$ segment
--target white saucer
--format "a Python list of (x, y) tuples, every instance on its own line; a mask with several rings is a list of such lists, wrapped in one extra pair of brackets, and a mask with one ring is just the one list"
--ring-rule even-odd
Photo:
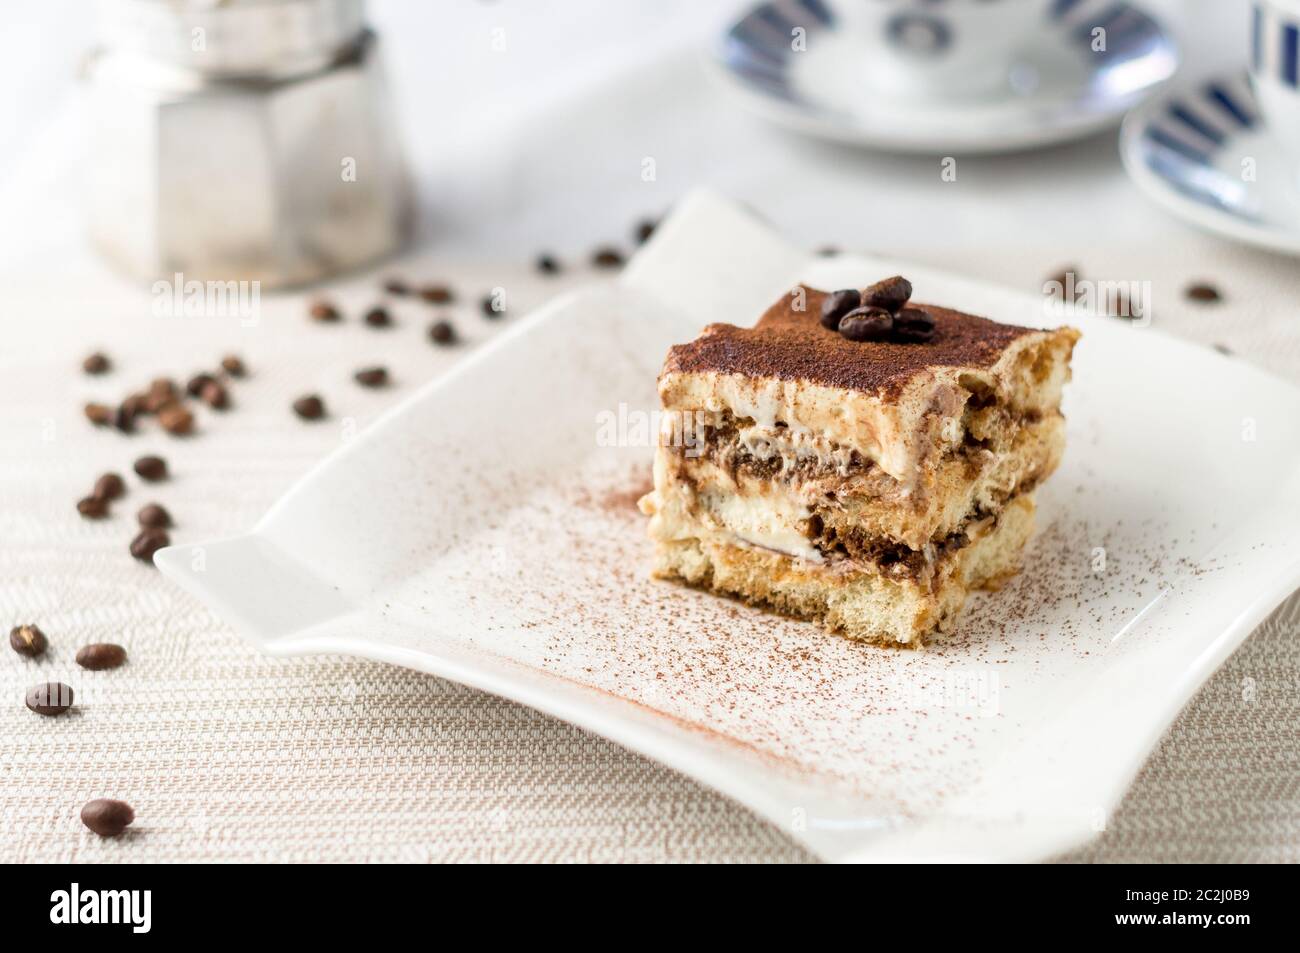
[[(757, 113), (800, 132), (851, 144), (902, 152), (1000, 152), (1031, 148), (1082, 137), (1113, 124), (1153, 89), (1173, 75), (1180, 60), (1175, 42), (1156, 20), (1123, 0), (1056, 0), (1037, 40), (1006, 64), (1004, 81), (979, 98), (949, 96), (904, 100), (865, 86), (860, 63), (878, 52), (841, 28), (832, 12), (818, 0), (774, 0), (756, 6), (724, 33), (711, 60), (728, 85)], [(801, 26), (806, 32), (806, 50), (793, 51), (790, 32)], [(1106, 52), (1093, 52), (1093, 30), (1106, 29)]]
[[(1300, 177), (1263, 124), (1249, 81), (1244, 74), (1191, 89), (1170, 92), (1153, 99), (1126, 117), (1121, 134), (1121, 154), (1129, 174), (1144, 191), (1162, 205), (1203, 229), (1275, 251), (1300, 256)], [(1253, 163), (1254, 181), (1242, 173), (1246, 161)]]

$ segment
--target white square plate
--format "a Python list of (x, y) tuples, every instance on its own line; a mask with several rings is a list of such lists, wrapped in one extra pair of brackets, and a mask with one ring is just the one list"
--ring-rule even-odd
[(1098, 831), (1159, 736), (1199, 685), (1300, 581), (1300, 391), (1220, 355), (1111, 319), (1069, 315), (1084, 332), (1068, 394), (1069, 446), (1063, 467), (1039, 493), (1039, 525), (1022, 574), (998, 594), (974, 596), (957, 631), (924, 652), (879, 649), (648, 577), (649, 542), (634, 501), (649, 486), (657, 374), (668, 345), (690, 339), (712, 320), (746, 324), (799, 279), (820, 287), (859, 286), (899, 270), (913, 278), (918, 298), (1025, 325), (1059, 323), (1041, 299), (917, 268), (851, 257), (812, 259), (717, 197), (699, 193), (685, 201), (615, 284), (574, 293), (552, 303), (406, 401), (314, 469), (245, 537), (160, 551), (157, 564), (271, 654), (346, 653), (408, 666), (509, 697), (608, 737), (693, 776), (745, 804), (829, 860), (1021, 860), (1045, 857), (1080, 844)]

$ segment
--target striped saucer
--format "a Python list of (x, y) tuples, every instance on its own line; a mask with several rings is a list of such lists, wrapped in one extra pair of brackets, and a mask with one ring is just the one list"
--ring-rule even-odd
[(1129, 175), (1152, 199), (1184, 219), (1208, 231), (1272, 250), (1300, 256), (1300, 178), (1294, 165), (1262, 121), (1250, 81), (1243, 74), (1156, 96), (1128, 115), (1121, 131), (1121, 154)]

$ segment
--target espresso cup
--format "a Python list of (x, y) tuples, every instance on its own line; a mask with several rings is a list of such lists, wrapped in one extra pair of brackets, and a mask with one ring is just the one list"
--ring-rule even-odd
[(897, 93), (923, 95), (976, 95), (1004, 85), (1017, 53), (1023, 51), (1045, 24), (1052, 0), (926, 0), (825, 0), (846, 34), (855, 34), (869, 41), (861, 64), (870, 87)]
[(1300, 176), (1300, 0), (1253, 0), (1252, 49), (1250, 75), (1260, 112), (1272, 136), (1281, 144), (1291, 162), (1293, 172)]

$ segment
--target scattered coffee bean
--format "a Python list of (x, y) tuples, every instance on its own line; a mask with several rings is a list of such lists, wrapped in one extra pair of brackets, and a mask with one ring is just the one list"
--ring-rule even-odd
[(911, 283), (901, 276), (895, 276), (875, 283), (864, 290), (861, 298), (863, 307), (875, 307), (882, 308), (892, 313), (904, 306), (910, 298), (913, 290)]
[(154, 555), (158, 550), (170, 545), (170, 538), (166, 531), (157, 527), (145, 527), (134, 537), (129, 546), (129, 552), (135, 558), (142, 561), (151, 563)]
[(388, 382), (388, 374), (386, 368), (377, 366), (356, 371), (353, 378), (364, 387), (375, 388), (386, 386)]
[(174, 436), (184, 436), (193, 433), (195, 419), (193, 414), (189, 409), (178, 403), (172, 403), (161, 408), (158, 413), (159, 422), (163, 429)]
[(317, 420), (325, 417), (325, 407), (321, 397), (314, 395), (306, 395), (295, 400), (292, 405), (293, 411), (301, 418), (305, 420)]
[(186, 393), (197, 398), (207, 384), (214, 381), (215, 377), (211, 374), (206, 372), (200, 372), (192, 376), (186, 383)]
[(841, 318), (861, 305), (860, 292), (855, 289), (845, 289), (830, 293), (823, 300), (821, 308), (821, 324), (831, 330), (838, 330)]
[(88, 420), (97, 426), (103, 426), (112, 423), (114, 416), (114, 409), (106, 405), (98, 403), (86, 403), (84, 410), (85, 414)]
[(49, 682), (34, 686), (27, 690), (25, 701), (28, 708), (39, 715), (54, 716), (63, 714), (72, 707), (74, 700), (73, 688), (61, 682)]
[(376, 306), (367, 311), (363, 319), (364, 323), (368, 326), (378, 328), (384, 328), (389, 327), (393, 324), (390, 314), (387, 309), (381, 306)]
[(109, 512), (109, 500), (95, 496), (89, 496), (77, 501), (77, 511), (84, 517), (90, 519), (101, 519), (107, 516)]
[(422, 287), (419, 292), (420, 298), (428, 303), (439, 304), (449, 304), (455, 300), (455, 294), (449, 286), (441, 284), (431, 284)]
[(149, 390), (145, 395), (141, 411), (148, 414), (155, 414), (168, 404), (174, 402), (180, 398), (175, 383), (168, 379), (157, 379), (151, 385)]
[(604, 246), (593, 252), (591, 260), (594, 266), (600, 268), (614, 268), (621, 267), (624, 263), (624, 258), (621, 252), (612, 247)]
[(394, 277), (390, 277), (383, 282), (383, 290), (389, 294), (396, 296), (407, 296), (411, 294), (411, 288), (409, 284), (400, 278)]
[(174, 395), (161, 392), (151, 392), (145, 396), (144, 403), (139, 412), (147, 415), (156, 414), (164, 407), (175, 402), (178, 398)]
[(133, 417), (138, 417), (152, 412), (149, 408), (149, 398), (147, 393), (143, 392), (137, 392), (129, 395), (123, 402), (123, 406), (128, 408)]
[(651, 238), (657, 226), (657, 221), (650, 219), (643, 219), (637, 225), (634, 232), (637, 243), (642, 244)]
[(172, 526), (172, 519), (168, 511), (158, 503), (150, 503), (141, 508), (137, 514), (138, 523), (143, 527), (166, 528)]
[(112, 424), (116, 429), (123, 433), (134, 433), (137, 413), (133, 404), (128, 401), (118, 406), (113, 413)]
[(428, 332), (429, 336), (434, 343), (441, 345), (449, 345), (455, 342), (456, 334), (453, 325), (448, 321), (442, 319), (431, 324)]
[(154, 455), (147, 455), (139, 458), (134, 462), (133, 469), (143, 480), (150, 482), (158, 482), (168, 477), (168, 469), (166, 461), (161, 457)]
[(210, 380), (204, 384), (199, 394), (200, 399), (206, 404), (214, 409), (223, 410), (229, 407), (229, 397), (228, 392), (224, 385), (216, 380)]
[(104, 798), (90, 800), (83, 806), (80, 816), (85, 827), (103, 837), (114, 837), (120, 835), (133, 823), (135, 816), (133, 808), (124, 801)]
[(484, 316), (490, 319), (496, 319), (505, 315), (505, 309), (504, 304), (500, 302), (496, 294), (487, 294), (481, 300), (481, 308)]
[(99, 477), (94, 486), (93, 496), (108, 501), (120, 499), (126, 493), (126, 485), (121, 476), (116, 473), (108, 472)]
[(1044, 282), (1043, 286), (1045, 293), (1050, 293), (1050, 297), (1055, 300), (1064, 300), (1072, 296), (1073, 290), (1077, 285), (1078, 275), (1077, 269), (1073, 267), (1067, 267), (1056, 274), (1049, 276)]
[(1216, 287), (1207, 283), (1194, 283), (1186, 289), (1186, 296), (1191, 300), (1204, 303), (1213, 303), (1222, 300), (1222, 295)]
[(24, 624), (13, 627), (10, 633), (9, 642), (12, 649), (19, 655), (30, 658), (38, 657), (43, 654), (48, 646), (48, 640), (40, 628), (32, 624)]
[(110, 643), (94, 643), (82, 647), (76, 654), (75, 659), (78, 665), (88, 670), (98, 671), (116, 668), (125, 663), (127, 656), (125, 648), (119, 645)]
[(107, 356), (99, 352), (95, 352), (86, 357), (82, 363), (83, 371), (88, 374), (95, 375), (99, 375), (108, 372), (111, 368), (111, 362)]
[(841, 319), (838, 330), (841, 335), (849, 340), (858, 342), (883, 340), (890, 335), (893, 325), (893, 316), (885, 309), (873, 306), (867, 306), (851, 311)]
[(557, 259), (548, 254), (540, 254), (536, 260), (535, 265), (537, 270), (544, 274), (558, 274), (561, 270), (561, 266)]
[(341, 318), (341, 314), (337, 308), (332, 303), (322, 300), (311, 303), (309, 310), (309, 314), (312, 319), (321, 323), (329, 323), (338, 322)]
[(221, 359), (221, 367), (224, 372), (235, 378), (243, 378), (246, 374), (246, 368), (241, 358), (235, 355), (227, 355)]
[(935, 323), (932, 315), (922, 309), (914, 308), (904, 308), (899, 310), (894, 319), (893, 335), (895, 339), (905, 343), (920, 343), (928, 341), (933, 337), (935, 329)]

